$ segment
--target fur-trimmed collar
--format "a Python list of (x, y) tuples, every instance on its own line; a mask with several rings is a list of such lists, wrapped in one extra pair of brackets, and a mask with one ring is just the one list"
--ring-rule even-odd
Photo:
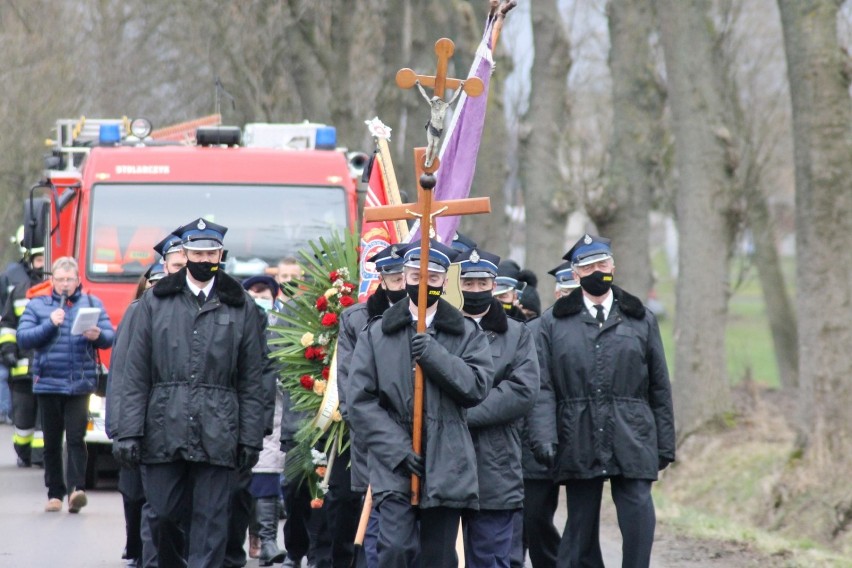
[[(462, 313), (443, 299), (439, 299), (437, 311), (432, 324), (436, 330), (453, 335), (464, 335), (464, 317)], [(382, 320), (382, 331), (386, 334), (396, 333), (412, 323), (413, 319), (409, 310), (409, 298), (395, 304), (385, 311)]]
[(479, 322), (480, 327), (486, 331), (492, 331), (499, 334), (505, 333), (508, 329), (508, 325), (507, 321), (508, 317), (499, 300), (493, 298), (489, 309)]
[(390, 308), (390, 302), (387, 296), (385, 289), (379, 286), (375, 291), (368, 299), (366, 303), (367, 307), (368, 319), (383, 315), (386, 310)]
[[(639, 299), (616, 286), (612, 286), (614, 301), (624, 315), (633, 319), (643, 319), (645, 316), (645, 307)], [(581, 313), (585, 308), (582, 289), (578, 287), (568, 295), (557, 300), (553, 307), (553, 316), (556, 318), (563, 318)]]
[[(216, 276), (216, 281), (214, 287), (220, 301), (225, 304), (237, 307), (244, 306), (246, 294), (239, 282), (224, 272), (220, 270)], [(158, 297), (164, 297), (180, 293), (187, 288), (186, 279), (186, 273), (187, 269), (183, 268), (179, 272), (166, 276), (156, 283), (153, 288), (153, 294)]]

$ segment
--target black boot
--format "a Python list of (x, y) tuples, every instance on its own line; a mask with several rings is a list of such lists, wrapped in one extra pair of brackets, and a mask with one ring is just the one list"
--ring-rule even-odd
[(261, 550), (259, 560), (259, 566), (268, 566), (283, 562), (285, 556), (285, 552), (280, 550), (277, 545), (278, 521), (278, 500), (274, 497), (269, 498), (260, 498), (256, 500), (255, 505), (256, 517), (259, 526), (258, 535), (261, 541)]

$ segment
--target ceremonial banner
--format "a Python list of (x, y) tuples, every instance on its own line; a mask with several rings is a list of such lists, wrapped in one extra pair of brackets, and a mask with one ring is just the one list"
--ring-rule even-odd
[[(360, 277), (358, 296), (359, 302), (365, 302), (369, 296), (374, 292), (379, 282), (375, 267), (365, 261), (383, 248), (400, 241), (394, 223), (389, 221), (369, 222), (363, 220), (361, 232), (359, 265)], [(378, 153), (373, 155), (364, 173), (365, 178), (369, 180), (365, 201), (365, 208), (379, 206), (388, 205), (389, 201), (382, 176), (381, 157)]]
[[(492, 31), (496, 18), (489, 18), (468, 77), (478, 77), (483, 83), (485, 88), (482, 96), (470, 97), (465, 93), (461, 95), (449, 128), (445, 134), (439, 156), (441, 165), (437, 173), (437, 183), (434, 193), (434, 200), (464, 199), (468, 197), (474, 176), (478, 151), (485, 123), (488, 89), (493, 66), (492, 42)], [(436, 217), (435, 234), (442, 243), (451, 243), (458, 226), (459, 216)], [(419, 236), (419, 223), (417, 230), (412, 230), (410, 241), (416, 241)]]

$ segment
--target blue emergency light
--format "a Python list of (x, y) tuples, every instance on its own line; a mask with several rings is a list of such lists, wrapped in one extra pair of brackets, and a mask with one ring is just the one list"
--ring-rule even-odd
[(99, 128), (99, 145), (114, 145), (119, 143), (121, 139), (120, 125), (116, 123), (110, 124), (101, 124)]
[(332, 126), (323, 126), (318, 128), (317, 127), (315, 138), (315, 148), (318, 149), (333, 150), (336, 146), (336, 128)]

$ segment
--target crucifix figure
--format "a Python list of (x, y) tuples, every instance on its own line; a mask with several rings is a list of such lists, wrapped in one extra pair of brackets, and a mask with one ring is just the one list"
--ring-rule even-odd
[[(463, 215), (490, 213), (490, 198), (475, 198), (439, 201), (432, 201), (432, 190), (436, 184), (436, 178), (431, 172), (420, 175), (417, 202), (392, 206), (368, 207), (364, 210), (364, 221), (387, 221), (420, 219), (420, 234), (421, 258), (428, 258), (430, 244), (429, 240), (434, 218), (440, 216)], [(419, 364), (415, 368), (414, 389), (412, 439), (412, 449), (417, 455), (422, 454), (423, 406), (423, 372)], [(423, 334), (426, 330), (426, 321), (428, 262), (421, 261), (418, 268), (420, 273), (417, 304), (418, 311), (417, 332)], [(411, 504), (416, 505), (420, 503), (420, 478), (412, 474), (411, 484), (412, 496)], [(425, 148), (416, 148), (415, 153), (415, 164), (422, 164), (425, 153)]]
[[(417, 86), (424, 98), (430, 104), (430, 119), (426, 126), (428, 143), (424, 161), (421, 165), (426, 173), (434, 173), (439, 167), (437, 156), (440, 145), (440, 140), (444, 125), (444, 119), (447, 109), (458, 97), (463, 90), (469, 96), (475, 97), (481, 95), (484, 90), (484, 84), (477, 76), (464, 80), (447, 77), (449, 59), (454, 54), (454, 43), (449, 38), (442, 38), (435, 43), (435, 51), (438, 61), (435, 76), (419, 75), (409, 68), (401, 69), (396, 76), (396, 83), (400, 88), (409, 89)], [(449, 102), (444, 101), (444, 93), (446, 88), (458, 90)], [(433, 89), (433, 96), (429, 97), (424, 88), (428, 87)]]

